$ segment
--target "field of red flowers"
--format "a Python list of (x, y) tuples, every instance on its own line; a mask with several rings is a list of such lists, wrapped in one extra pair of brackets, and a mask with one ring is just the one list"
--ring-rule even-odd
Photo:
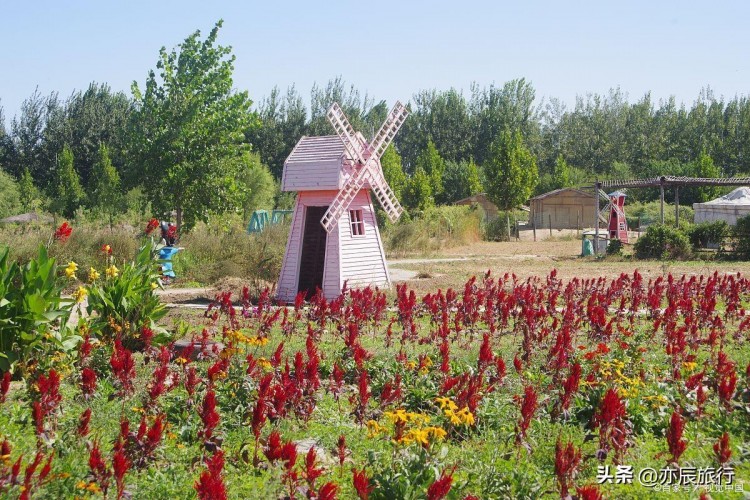
[[(678, 497), (736, 498), (750, 488), (750, 317), (747, 313), (750, 280), (740, 275), (664, 276), (647, 282), (636, 272), (609, 279), (561, 281), (555, 274), (521, 280), (512, 275), (472, 277), (461, 290), (438, 291), (419, 297), (404, 285), (389, 294), (374, 289), (352, 290), (330, 303), (318, 296), (285, 308), (274, 304), (268, 291), (252, 301), (246, 289), (234, 304), (226, 291), (207, 307), (204, 326), (186, 334), (189, 341), (177, 345), (154, 332), (146, 317), (140, 325), (80, 321), (80, 342), (71, 354), (54, 353), (27, 371), (23, 382), (3, 376), (0, 400), (0, 495), (12, 498), (359, 498), (363, 499), (424, 498), (649, 498), (669, 492)], [(654, 471), (656, 479), (644, 477), (642, 470)]]

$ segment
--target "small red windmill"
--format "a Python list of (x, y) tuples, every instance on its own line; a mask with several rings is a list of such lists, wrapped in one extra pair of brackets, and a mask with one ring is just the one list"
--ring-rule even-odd
[(624, 203), (627, 195), (619, 190), (608, 195), (610, 201), (609, 205), (610, 211), (608, 230), (609, 239), (618, 239), (623, 243), (628, 243), (628, 231), (626, 219), (624, 211)]

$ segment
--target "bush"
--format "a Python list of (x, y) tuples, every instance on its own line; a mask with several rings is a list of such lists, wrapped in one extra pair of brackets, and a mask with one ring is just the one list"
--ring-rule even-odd
[(22, 210), (20, 193), (18, 184), (13, 177), (1, 170), (0, 171), (0, 218), (4, 218), (9, 216), (16, 215)]
[(481, 215), (478, 210), (465, 206), (441, 206), (429, 208), (419, 217), (401, 222), (392, 226), (386, 226), (383, 232), (386, 249), (390, 255), (427, 254), (443, 248), (468, 244), (480, 240)]
[(106, 337), (121, 336), (124, 345), (131, 349), (143, 347), (138, 337), (142, 328), (147, 327), (157, 331), (156, 322), (166, 314), (166, 309), (154, 292), (160, 280), (161, 268), (158, 259), (158, 250), (150, 240), (139, 249), (134, 260), (123, 265), (120, 271), (113, 264), (107, 261), (108, 267), (100, 272), (100, 278), (92, 281), (88, 289), (88, 304), (87, 311), (90, 315), (96, 313), (92, 320), (91, 329), (104, 333)]
[(611, 239), (607, 247), (606, 251), (607, 255), (621, 255), (623, 248), (623, 244), (621, 240), (617, 239)]
[(57, 281), (57, 267), (55, 259), (49, 257), (44, 246), (39, 246), (37, 256), (31, 259), (23, 266), (11, 261), (8, 248), (0, 248), (0, 372), (10, 371), (17, 362), (22, 374), (38, 361), (52, 356), (42, 356), (46, 349), (52, 349), (64, 352), (72, 351), (79, 339), (64, 325), (71, 312), (72, 301), (61, 298), (62, 287)]
[(634, 246), (635, 257), (639, 259), (652, 259), (675, 260), (690, 258), (691, 254), (690, 244), (687, 237), (682, 231), (663, 225), (658, 224), (649, 226), (647, 232), (638, 239)]
[(706, 222), (695, 225), (690, 228), (686, 232), (691, 244), (694, 249), (708, 248), (709, 244), (717, 244), (721, 249), (723, 240), (731, 234), (730, 228), (726, 221), (718, 220), (719, 221)]
[[(644, 227), (660, 223), (660, 202), (654, 202), (625, 204), (626, 219), (630, 230), (637, 230), (639, 221), (641, 227)], [(692, 223), (694, 220), (694, 210), (690, 207), (681, 205), (679, 209), (680, 221), (681, 228), (684, 223)], [(665, 203), (664, 211), (665, 215), (664, 225), (674, 225), (675, 220), (674, 205)]]

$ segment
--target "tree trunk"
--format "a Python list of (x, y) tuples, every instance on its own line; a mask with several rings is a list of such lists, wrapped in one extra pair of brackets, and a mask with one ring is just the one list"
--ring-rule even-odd
[(182, 220), (182, 207), (177, 206), (176, 211), (176, 227), (178, 234), (181, 232)]

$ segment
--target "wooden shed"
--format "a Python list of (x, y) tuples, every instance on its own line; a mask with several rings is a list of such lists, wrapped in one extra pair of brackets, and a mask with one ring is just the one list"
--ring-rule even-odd
[(568, 229), (573, 229), (592, 226), (595, 218), (595, 199), (593, 194), (574, 188), (561, 188), (535, 197), (530, 200), (531, 218), (537, 228)]
[(496, 205), (490, 201), (485, 193), (480, 193), (457, 201), (453, 204), (458, 205), (478, 206), (482, 210), (485, 219), (492, 219), (498, 217), (498, 209)]

